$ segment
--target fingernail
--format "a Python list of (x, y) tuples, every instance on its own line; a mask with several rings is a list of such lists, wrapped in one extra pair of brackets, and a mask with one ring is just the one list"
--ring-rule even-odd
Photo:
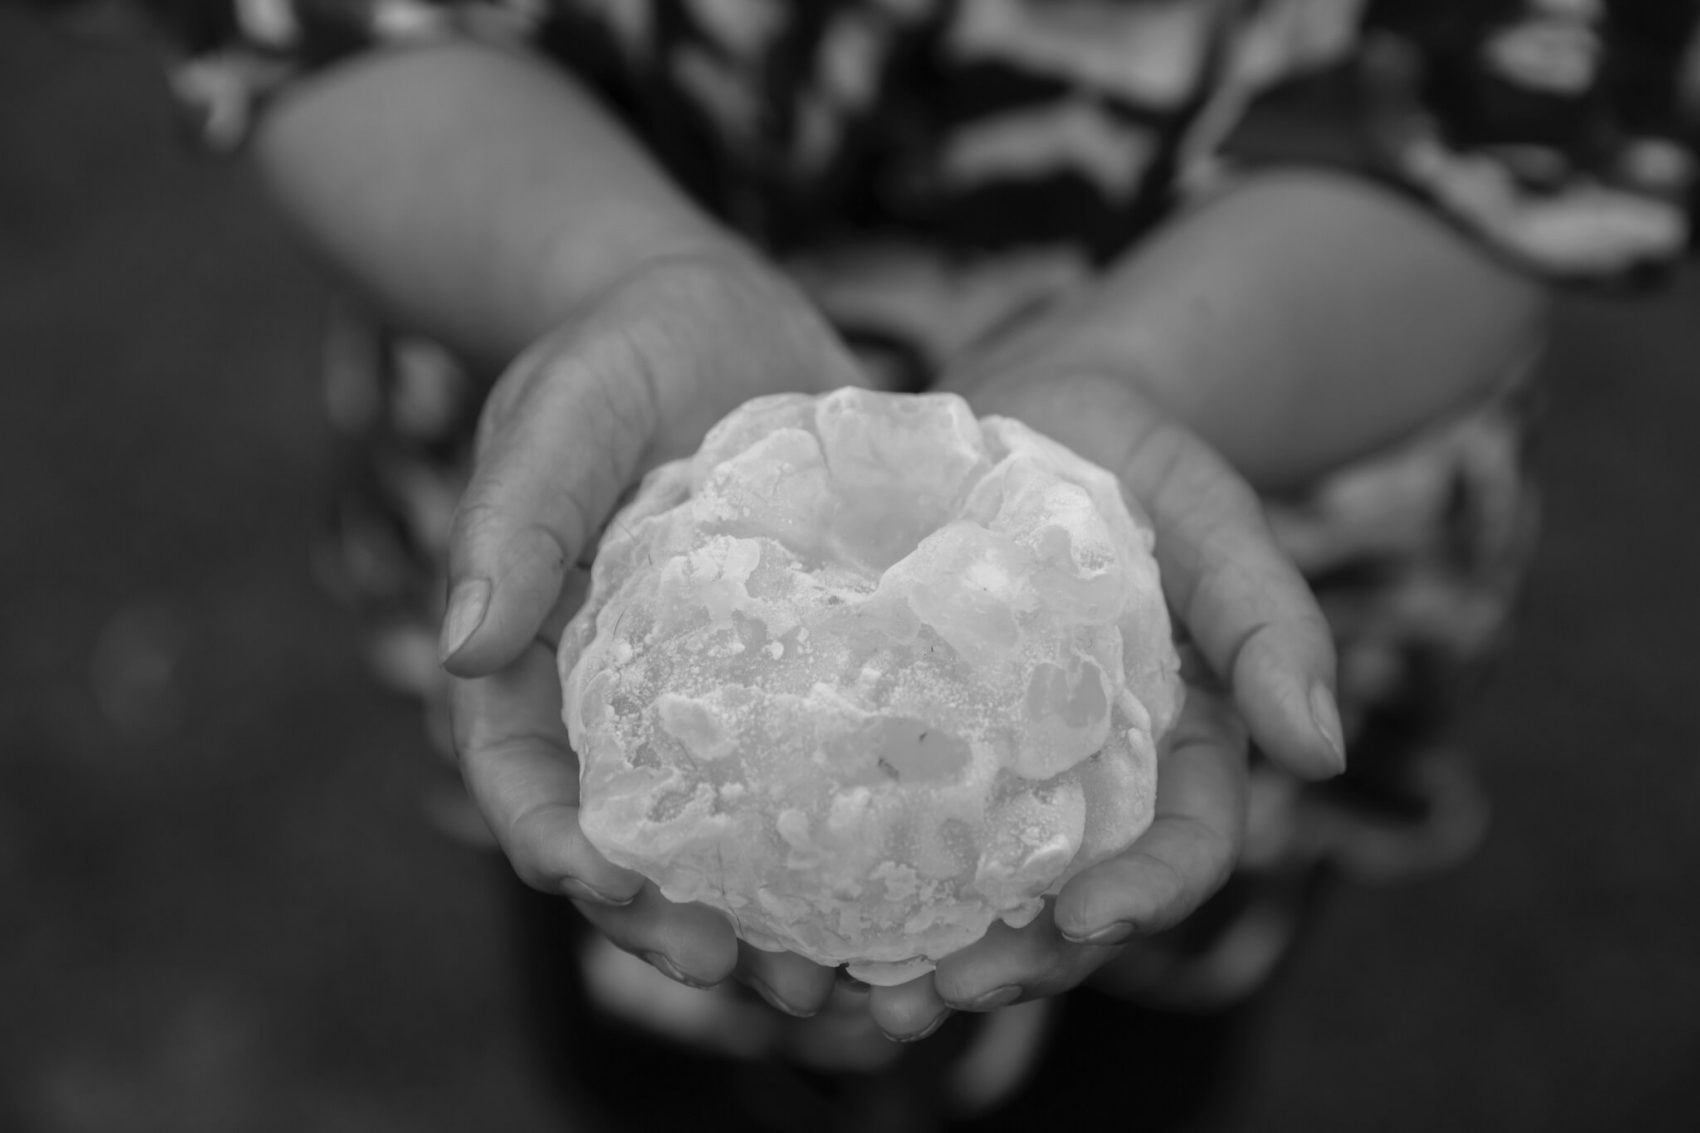
[(1326, 686), (1320, 682), (1312, 686), (1309, 702), (1313, 723), (1318, 732), (1327, 743), (1335, 759), (1338, 770), (1343, 771), (1346, 766), (1346, 760), (1341, 722), (1334, 696)]
[(459, 651), (481, 624), (487, 611), (491, 594), (491, 583), (485, 579), (471, 579), (457, 585), (450, 597), (440, 639), (440, 661), (447, 661)]
[(1081, 933), (1062, 932), (1063, 937), (1073, 943), (1106, 946), (1122, 943), (1132, 937), (1136, 930), (1133, 924), (1123, 921), (1116, 921), (1097, 929)]
[(871, 990), (871, 985), (851, 975), (841, 968), (837, 973), (836, 978), (837, 985), (851, 992), (858, 994), (868, 994)]
[(663, 953), (657, 951), (644, 953), (642, 958), (653, 967), (674, 981), (696, 989), (706, 989), (709, 984), (688, 975)]
[(919, 1031), (904, 1035), (895, 1035), (885, 1032), (887, 1038), (891, 1041), (899, 1043), (910, 1043), (917, 1042), (926, 1038), (937, 1032), (953, 1012), (948, 1009), (939, 1014), (925, 1027)]
[(1006, 985), (987, 992), (971, 1000), (966, 1001), (958, 1005), (961, 1009), (979, 1012), (989, 1011), (1012, 1004), (1022, 996), (1022, 988), (1014, 985)]
[(616, 898), (600, 891), (577, 878), (565, 877), (558, 884), (564, 895), (572, 899), (588, 901), (614, 907), (622, 907), (630, 904), (635, 900), (636, 894), (623, 898)]
[(753, 976), (745, 976), (742, 981), (759, 995), (768, 1005), (785, 1014), (797, 1018), (808, 1018), (818, 1013), (816, 1010), (805, 1010), (789, 1003), (782, 998), (762, 980)]

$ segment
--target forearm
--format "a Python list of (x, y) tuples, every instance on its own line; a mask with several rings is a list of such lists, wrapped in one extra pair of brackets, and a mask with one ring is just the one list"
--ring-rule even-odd
[(255, 138), (256, 162), (284, 214), (331, 267), (400, 324), (430, 334), (480, 366), (498, 367), (559, 320), (572, 305), (650, 260), (729, 247), (733, 242), (683, 196), (580, 87), (526, 59), (468, 43), (367, 55), (305, 81), (270, 108)]
[(1305, 173), (1265, 176), (1181, 218), (1112, 269), (1090, 292), (1042, 323), (992, 344), (963, 364), (980, 373), (1093, 372), (1132, 383), (1209, 442), (1255, 485), (1268, 490), (1291, 486), (1397, 439), (1487, 393), (1538, 341), (1547, 301), (1540, 285), (1492, 261), (1463, 238), (1401, 200), (1340, 176)]

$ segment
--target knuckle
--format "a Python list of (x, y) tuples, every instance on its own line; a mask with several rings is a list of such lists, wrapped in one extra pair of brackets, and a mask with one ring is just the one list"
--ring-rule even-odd
[(1233, 686), (1237, 686), (1241, 678), (1240, 670), (1243, 664), (1254, 657), (1259, 647), (1266, 642), (1277, 627), (1273, 621), (1260, 620), (1244, 628), (1228, 645), (1221, 668), (1221, 675)]
[[(653, 318), (617, 321), (604, 333), (593, 336), (579, 361), (585, 376), (584, 389), (600, 422), (608, 429), (613, 451), (623, 454), (641, 454), (658, 428), (662, 393), (672, 382), (672, 376), (682, 370), (671, 331)], [(615, 478), (623, 480), (628, 473), (623, 470)]]
[(451, 545), (469, 549), (493, 540), (508, 523), (506, 512), (501, 506), (475, 489), (465, 496), (456, 508), (451, 526)]

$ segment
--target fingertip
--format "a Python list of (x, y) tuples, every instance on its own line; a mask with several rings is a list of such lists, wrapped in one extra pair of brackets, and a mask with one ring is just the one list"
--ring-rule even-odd
[(642, 953), (641, 958), (670, 979), (685, 986), (700, 990), (710, 988), (723, 981), (726, 976), (712, 977), (703, 977), (694, 974), (664, 952), (656, 950)]
[(454, 582), (444, 620), (440, 645), (443, 667), (453, 676), (470, 678), (488, 675), (510, 664), (537, 636), (561, 598), (570, 558), (561, 540), (548, 529), (533, 524), (501, 537), (488, 527), (478, 535), (483, 547), (468, 553), (467, 558), (486, 560), (492, 565)]
[(450, 593), (442, 626), (439, 647), (439, 659), (446, 667), (464, 647), (483, 622), (488, 610), (492, 588), (488, 578), (471, 578), (458, 583)]
[(474, 679), (489, 675), (497, 668), (483, 663), (481, 658), (474, 656), (462, 656), (460, 650), (441, 658), (441, 666), (450, 676), (461, 679)]
[(1317, 780), (1335, 777), (1345, 769), (1343, 733), (1332, 683), (1333, 660), (1332, 645), (1325, 639), (1305, 641), (1315, 633), (1301, 635), (1269, 633), (1247, 644), (1232, 673), (1233, 698), (1258, 748), (1278, 766), (1305, 779)]
[(714, 986), (731, 977), (736, 970), (739, 956), (738, 941), (731, 926), (721, 913), (704, 905), (686, 904), (670, 906), (672, 915), (662, 930), (663, 949), (696, 986)]
[(946, 1003), (954, 1010), (972, 1013), (985, 1013), (1014, 1004), (1024, 996), (1024, 990), (1019, 984), (1004, 984), (988, 990), (977, 991), (964, 997), (946, 996)]
[(1259, 698), (1255, 693), (1236, 698), (1245, 712), (1246, 720), (1259, 750), (1279, 767), (1306, 780), (1318, 781), (1334, 777), (1343, 772), (1346, 764), (1338, 709), (1332, 692), (1324, 681), (1315, 682)]
[(1102, 865), (1071, 880), (1058, 895), (1054, 906), (1053, 919), (1059, 935), (1072, 944), (1081, 945), (1108, 946), (1122, 943), (1134, 936), (1152, 931), (1156, 909), (1178, 892), (1178, 878), (1166, 875), (1156, 879), (1161, 888), (1161, 896), (1153, 898), (1147, 888), (1153, 881), (1130, 862), (1113, 879), (1103, 876), (1110, 871)]
[(794, 1017), (807, 1018), (823, 1009), (834, 991), (836, 972), (794, 953), (763, 951), (740, 941), (737, 978), (777, 1010)]
[(916, 1041), (934, 1032), (952, 1012), (936, 990), (931, 973), (898, 985), (872, 988), (868, 998), (868, 1010), (874, 1022), (889, 1039), (899, 1042)]
[(527, 883), (544, 892), (611, 907), (629, 906), (646, 885), (643, 875), (608, 861), (582, 832), (577, 805), (562, 801), (546, 805), (536, 805), (508, 824), (504, 846), (514, 868)]
[(601, 902), (614, 906), (627, 906), (639, 896), (648, 881), (642, 874), (614, 864), (601, 855), (583, 834), (582, 829), (575, 823), (565, 850), (570, 862), (569, 869), (563, 873), (564, 878), (578, 881), (603, 898)]
[(563, 895), (575, 901), (583, 901), (614, 908), (625, 907), (635, 900), (642, 887), (642, 878), (633, 874), (629, 883), (620, 878), (602, 879), (600, 885), (593, 885), (588, 881), (569, 875), (558, 879), (555, 888)]
[(1347, 763), (1341, 719), (1334, 693), (1325, 683), (1318, 681), (1313, 684), (1307, 699), (1313, 727), (1326, 753), (1326, 759), (1322, 761), (1327, 768), (1327, 775), (1337, 775), (1345, 771)]
[(575, 907), (618, 948), (639, 957), (680, 984), (700, 988), (716, 986), (734, 973), (738, 957), (737, 942), (727, 921), (713, 910), (698, 904), (678, 904), (667, 900), (653, 884), (645, 884), (634, 900), (620, 907), (580, 902)]
[(933, 977), (940, 998), (954, 1010), (985, 1013), (1019, 1000), (1033, 984), (1042, 984), (1064, 961), (1065, 944), (1054, 926), (1054, 903), (1051, 907), (1019, 929), (1002, 922), (995, 923), (980, 940), (941, 959)]
[(487, 595), (475, 622), (470, 614), (458, 613), (453, 597), (444, 620), (440, 650), (441, 665), (450, 676), (463, 679), (475, 679), (495, 674), (512, 662), (524, 645), (524, 640), (513, 643), (503, 639), (514, 635), (499, 635), (486, 627), (491, 623), (490, 607), (496, 592), (491, 584), (484, 582), (483, 587)]
[(1106, 947), (1125, 943), (1140, 931), (1138, 926), (1127, 920), (1113, 920), (1090, 929), (1060, 930), (1065, 940), (1073, 944), (1085, 946)]
[(1053, 921), (1060, 935), (1072, 943), (1090, 943), (1094, 937), (1117, 925), (1130, 923), (1124, 910), (1108, 908), (1106, 902), (1097, 900), (1090, 870), (1068, 882), (1056, 897), (1053, 907)]
[(933, 1018), (919, 1029), (909, 1033), (901, 1034), (886, 1033), (886, 1037), (891, 1041), (904, 1044), (919, 1042), (930, 1037), (940, 1029), (950, 1018), (954, 1013), (950, 1008), (943, 1008)]

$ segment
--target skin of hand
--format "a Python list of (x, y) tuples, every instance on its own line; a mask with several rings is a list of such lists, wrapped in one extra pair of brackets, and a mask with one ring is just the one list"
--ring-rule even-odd
[[(610, 938), (686, 983), (711, 984), (732, 973), (748, 979), (775, 1005), (801, 1015), (819, 1009), (830, 992), (830, 973), (798, 957), (741, 948), (714, 911), (666, 903), (650, 885), (602, 860), (577, 830), (577, 768), (559, 724), (559, 694), (547, 652), (527, 645), (545, 625), (559, 625), (578, 603), (566, 573), (644, 462), (688, 450), (720, 411), (807, 373), (828, 389), (840, 379), (807, 363), (831, 338), (794, 300), (778, 305), (811, 331), (777, 352), (787, 365), (750, 357), (769, 337), (739, 333), (739, 303), (703, 314), (703, 295), (721, 292), (723, 281), (711, 272), (684, 289), (622, 288), (512, 367), (487, 408), (478, 472), (458, 523), (444, 649), (451, 672), (482, 679), (461, 685), (455, 715), (469, 783), (521, 875), (540, 887), (568, 893)], [(975, 353), (945, 379), (981, 413), (1018, 417), (1117, 473), (1157, 526), (1159, 558), (1169, 597), (1205, 665), (1193, 673), (1190, 702), (1165, 751), (1155, 824), (1130, 851), (1073, 879), (1039, 920), (1021, 931), (1001, 929), (943, 962), (931, 977), (869, 993), (871, 1015), (894, 1038), (924, 1035), (952, 1008), (983, 1009), (1072, 987), (1109, 959), (1128, 937), (1176, 924), (1222, 884), (1237, 857), (1245, 820), (1246, 727), (1276, 762), (1307, 778), (1335, 774), (1344, 766), (1329, 631), (1305, 584), (1274, 544), (1248, 483), (1123, 370), (1084, 365), (1055, 344), (1105, 343), (1074, 331), (1127, 322), (1101, 316), (1148, 294), (1117, 292), (1136, 271), (1114, 275), (1083, 304), (1066, 304), (991, 351)], [(1109, 339), (1114, 354), (1138, 357), (1141, 339)], [(768, 303), (741, 307), (752, 328)]]
[(859, 372), (833, 333), (790, 286), (746, 255), (718, 253), (653, 262), (616, 284), (521, 356), (498, 381), (481, 418), (473, 478), (458, 510), (451, 546), (450, 599), (441, 642), (446, 666), (456, 677), (452, 714), (464, 779), (519, 877), (544, 892), (563, 894), (609, 939), (684, 984), (707, 987), (735, 975), (789, 1014), (817, 1012), (833, 989), (835, 972), (796, 955), (758, 951), (738, 942), (726, 918), (705, 906), (672, 904), (638, 874), (612, 865), (590, 845), (578, 827), (579, 769), (562, 720), (555, 650), (561, 629), (585, 596), (584, 570), (601, 528), (627, 487), (650, 465), (693, 451), (710, 425), (738, 404), (761, 394), (791, 390), (818, 392), (860, 382)]
[[(737, 403), (813, 375), (816, 392), (856, 380), (855, 368), (829, 331), (798, 296), (752, 260), (696, 257), (651, 266), (619, 285), (520, 358), (504, 375), (485, 407), (473, 480), (457, 515), (442, 652), (457, 681), (453, 715), (465, 780), (519, 876), (541, 891), (565, 894), (610, 939), (683, 983), (704, 987), (736, 975), (788, 1014), (818, 1011), (831, 993), (835, 972), (794, 955), (762, 952), (736, 941), (725, 918), (704, 906), (672, 904), (639, 875), (609, 864), (578, 828), (578, 765), (564, 730), (554, 652), (560, 629), (584, 596), (584, 573), (575, 568), (622, 494), (647, 465), (692, 450), (711, 423)], [(1273, 545), (1252, 490), (1208, 449), (1122, 382), (1081, 378), (1067, 382), (988, 381), (962, 389), (978, 412), (1019, 417), (1117, 472), (1155, 521), (1166, 587), (1209, 670), (1228, 675), (1239, 711), (1275, 759), (1309, 778), (1336, 773), (1343, 761), (1331, 689), (1333, 657), (1325, 625), (1303, 582)], [(1075, 878), (1040, 920), (1020, 931), (1002, 929), (942, 962), (936, 975), (868, 996), (873, 1018), (893, 1037), (919, 1037), (952, 1007), (979, 1008), (1072, 987), (1113, 954), (1122, 939), (1177, 922), (1216, 888), (1236, 858), (1244, 818), (1245, 729), (1203, 667), (1194, 667), (1187, 709), (1166, 744), (1154, 826), (1131, 851)]]
[[(566, 746), (549, 640), (579, 598), (573, 570), (621, 494), (647, 464), (691, 449), (711, 422), (747, 397), (782, 389), (826, 389), (860, 380), (837, 342), (802, 300), (690, 206), (571, 82), (521, 58), (463, 45), (382, 54), (299, 87), (269, 110), (254, 149), (274, 198), (328, 264), (393, 318), (505, 373), (485, 410), (476, 473), (456, 524), (444, 652), (449, 670), (462, 678), (453, 711), (469, 784), (522, 877), (570, 897), (615, 941), (688, 983), (709, 983), (740, 973), (781, 1006), (805, 1014), (825, 1001), (832, 974), (799, 958), (741, 950), (717, 913), (663, 902), (653, 889), (601, 859), (577, 831), (577, 765)], [(1278, 753), (1309, 720), (1308, 699), (1240, 675), (1268, 664), (1288, 642), (1284, 619), (1313, 617), (1298, 593), (1246, 548), (1264, 546), (1243, 485), (1151, 404), (1131, 408), (1137, 451), (1123, 432), (1106, 445), (1070, 436), (1068, 422), (1040, 407), (999, 405), (1012, 391), (984, 381), (972, 392), (981, 412), (1011, 412), (1124, 473), (1136, 495), (1170, 501), (1168, 570), (1193, 633), (1217, 672), (1231, 673), (1234, 694), (1261, 743)], [(1152, 312), (1145, 325), (1186, 321), (1192, 334), (1148, 336), (1141, 346), (1221, 340), (1212, 320), (1242, 325), (1263, 306), (1273, 280), (1245, 269), (1251, 234), (1278, 267), (1314, 243), (1291, 214), (1275, 224), (1228, 211), (1211, 226), (1233, 248), (1238, 289), (1224, 306), (1198, 302), (1225, 294), (1209, 248), (1164, 241), (1103, 292), (1113, 309)], [(1197, 708), (1187, 720), (1201, 738), (1178, 750), (1164, 805), (1179, 817), (1232, 793), (1185, 786), (1231, 778), (1225, 720)], [(1059, 896), (1053, 923), (1077, 936), (1148, 910), (1094, 905), (1096, 886), (1081, 883)], [(1063, 340), (1082, 346), (1066, 372), (1093, 373), (1097, 355), (1121, 356), (1126, 342), (1060, 325)], [(1180, 350), (1155, 369), (1164, 374), (1241, 373), (1233, 359)], [(891, 1034), (910, 1034), (895, 988), (872, 999)], [(980, 1001), (950, 980), (977, 954), (972, 950), (933, 981), (957, 1002)], [(1312, 305), (1335, 317), (1343, 300), (1373, 292), (1347, 271), (1351, 286)], [(1194, 383), (1162, 388), (1161, 409), (1198, 427), (1197, 415), (1171, 398)], [(1319, 658), (1303, 648), (1288, 668), (1324, 676)], [(1304, 373), (1334, 359), (1285, 350)], [(1109, 386), (1081, 394), (1085, 417), (1094, 417), (1092, 397), (1123, 395)], [(1084, 326), (1127, 328), (1128, 321), (1086, 318)], [(1304, 322), (1310, 311), (1282, 309), (1280, 322)], [(1255, 465), (1252, 453), (1229, 451), (1237, 467)], [(1213, 874), (1224, 839), (1206, 845)], [(1399, 280), (1424, 275), (1401, 262)], [(1320, 210), (1337, 229), (1341, 208)], [(1252, 230), (1233, 235), (1235, 215)]]
[[(583, 574), (572, 569), (627, 486), (647, 463), (689, 451), (724, 409), (810, 373), (821, 391), (853, 378), (853, 366), (805, 304), (757, 266), (691, 261), (645, 270), (519, 359), (485, 407), (476, 474), (458, 516), (443, 648), (457, 684), (454, 717), (466, 781), (520, 876), (539, 889), (566, 894), (609, 939), (683, 982), (704, 987), (736, 974), (793, 1015), (818, 1011), (832, 990), (833, 972), (794, 955), (762, 952), (737, 943), (723, 917), (706, 907), (670, 904), (643, 878), (611, 865), (587, 843), (577, 825), (578, 767), (562, 726), (553, 645), (583, 595)], [(869, 994), (870, 1011), (887, 1033), (903, 1038), (928, 1032), (950, 1007), (986, 1008), (1071, 987), (1112, 956), (1125, 938), (1176, 923), (1219, 886), (1236, 858), (1243, 825), (1246, 747), (1242, 716), (1274, 759), (1308, 778), (1333, 774), (1342, 766), (1328, 630), (1299, 576), (1275, 548), (1253, 491), (1213, 453), (1124, 382), (1081, 377), (1066, 381), (981, 380), (962, 389), (978, 412), (1019, 417), (1117, 472), (1156, 523), (1165, 586), (1206, 665), (1194, 668), (1187, 710), (1166, 743), (1155, 824), (1132, 850), (1075, 878), (1040, 920), (1022, 931), (1001, 929), (942, 962), (934, 976)], [(1239, 713), (1229, 711), (1209, 672), (1228, 679)]]
[(1332, 469), (1397, 443), (1422, 428), (1480, 403), (1539, 348), (1551, 299), (1540, 282), (1486, 255), (1475, 243), (1403, 198), (1346, 175), (1310, 169), (1262, 172), (1180, 213), (1106, 270), (1038, 315), (1000, 331), (952, 362), (953, 380), (1014, 370), (1041, 382), (1056, 374), (1106, 374), (1134, 380), (1154, 405), (1192, 431), (1261, 493), (1301, 488)]
[(871, 990), (868, 1008), (887, 1035), (906, 1040), (930, 1035), (953, 1010), (983, 1011), (1069, 990), (1111, 959), (1133, 938), (1172, 926), (1188, 916), (1225, 881), (1239, 854), (1246, 818), (1247, 730), (1277, 764), (1304, 778), (1325, 778), (1344, 769), (1343, 741), (1333, 691), (1335, 661), (1330, 632), (1303, 579), (1275, 545), (1254, 492), (1214, 452), (1122, 380), (1085, 376), (1023, 380), (1006, 377), (983, 382), (968, 379), (959, 387), (979, 415), (1015, 416), (1119, 474), (1127, 492), (1151, 517), (1166, 596), (1187, 634), (1187, 702), (1160, 755), (1154, 823), (1127, 851), (1074, 877), (1032, 923), (1018, 930), (999, 923), (977, 943), (942, 959), (933, 973), (899, 986)]
[(1248, 735), (1279, 766), (1306, 779), (1344, 769), (1331, 634), (1303, 581), (1275, 546), (1254, 491), (1290, 488), (1409, 434), (1483, 396), (1538, 339), (1546, 307), (1542, 291), (1406, 203), (1340, 175), (1287, 171), (1263, 176), (1184, 215), (1081, 291), (966, 352), (942, 383), (965, 395), (978, 413), (1014, 416), (1112, 470), (1153, 520), (1165, 591), (1202, 664), (1189, 667), (1189, 702), (1162, 755), (1154, 824), (1128, 851), (1073, 878), (1033, 923), (1020, 930), (997, 925), (983, 940), (942, 960), (932, 975), (870, 995), (870, 1010), (889, 1035), (913, 1039), (934, 1030), (953, 1009), (984, 1010), (1073, 988), (1137, 936), (1170, 927), (1191, 913), (1228, 878), (1244, 836)]

